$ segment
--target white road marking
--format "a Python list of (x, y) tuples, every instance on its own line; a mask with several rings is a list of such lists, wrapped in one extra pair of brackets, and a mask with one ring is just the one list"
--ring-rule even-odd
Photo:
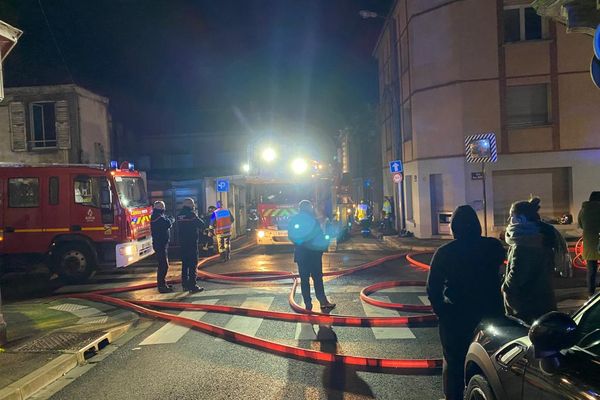
[(312, 324), (306, 323), (297, 323), (296, 326), (295, 336), (295, 340), (316, 340), (316, 335), (315, 328)]
[[(169, 322), (141, 342), (140, 345), (151, 345), (175, 343), (191, 329)], [(202, 311), (184, 311), (179, 314), (180, 316), (196, 320), (199, 320), (207, 313)], [(193, 302), (195, 303), (214, 304), (219, 300), (215, 299), (210, 299), (206, 300)]]
[[(376, 339), (380, 340), (393, 339), (413, 339), (416, 337), (409, 328), (391, 327), (373, 327), (371, 328)], [(366, 315), (369, 317), (396, 317), (400, 315), (394, 310), (376, 307), (364, 302), (361, 302)], [(387, 302), (391, 301), (388, 297), (382, 296), (370, 296), (374, 299)]]
[(418, 297), (423, 304), (427, 305), (431, 305), (430, 300), (429, 302), (428, 296), (418, 296)]
[[(226, 325), (225, 329), (241, 333), (252, 336), (255, 336), (263, 321), (263, 319), (243, 316), (233, 316)], [(275, 297), (264, 297), (249, 297), (242, 303), (241, 307), (265, 310), (269, 309)]]

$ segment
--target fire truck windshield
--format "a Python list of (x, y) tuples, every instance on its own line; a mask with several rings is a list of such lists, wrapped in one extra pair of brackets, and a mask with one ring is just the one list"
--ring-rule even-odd
[(143, 180), (141, 178), (127, 177), (115, 177), (116, 187), (120, 202), (123, 207), (140, 207), (148, 205), (148, 200)]

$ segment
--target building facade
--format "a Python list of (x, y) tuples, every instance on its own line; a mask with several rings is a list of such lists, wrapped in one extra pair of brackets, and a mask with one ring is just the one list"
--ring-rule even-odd
[[(374, 52), (379, 63), (381, 115), (382, 169), (385, 195), (395, 192), (397, 201), (403, 203), (406, 228), (422, 238), (449, 234), (447, 216), (457, 205), (470, 204), (476, 209), (483, 223), (486, 210), (488, 232), (494, 236), (505, 227), (511, 202), (537, 196), (542, 200), (542, 218), (556, 221), (564, 214), (577, 215), (581, 204), (592, 190), (600, 190), (600, 114), (594, 111), (600, 108), (600, 92), (589, 79), (589, 64), (593, 53), (591, 37), (579, 34), (567, 34), (564, 25), (538, 16), (526, 0), (396, 0)], [(495, 133), (498, 146), (498, 162), (485, 165), (485, 181), (481, 179), (482, 164), (468, 164), (465, 159), (465, 137), (483, 133)], [(399, 156), (404, 162), (404, 180), (398, 187), (391, 184), (387, 163)]]
[(52, 86), (39, 86), (7, 88), (5, 92), (5, 99), (0, 104), (0, 162), (19, 163), (82, 163), (105, 164), (110, 160), (111, 138), (111, 123), (108, 108), (108, 99), (75, 85), (56, 85)]

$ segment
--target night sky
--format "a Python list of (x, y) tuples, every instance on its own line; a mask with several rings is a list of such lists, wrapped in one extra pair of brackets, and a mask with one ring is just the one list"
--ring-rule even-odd
[(113, 117), (140, 136), (152, 133), (169, 133), (282, 130), (329, 135), (346, 126), (351, 118), (377, 102), (377, 66), (371, 55), (382, 25), (383, 19), (361, 19), (357, 12), (363, 8), (385, 15), (392, 0), (45, 0), (41, 2), (63, 57), (55, 45), (37, 0), (1, 0), (0, 18), (25, 32), (4, 65), (6, 86), (35, 85), (74, 82), (110, 98)]

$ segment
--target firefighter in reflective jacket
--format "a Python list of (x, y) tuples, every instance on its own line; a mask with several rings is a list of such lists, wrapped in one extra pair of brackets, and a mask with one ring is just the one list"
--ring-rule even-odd
[(231, 231), (232, 225), (234, 221), (234, 217), (228, 209), (222, 207), (220, 200), (217, 204), (217, 209), (213, 213), (211, 217), (210, 223), (211, 229), (213, 229), (216, 237), (216, 241), (218, 246), (219, 253), (225, 252), (225, 240), (231, 236)]
[(369, 205), (363, 200), (361, 200), (357, 207), (356, 212), (355, 218), (362, 228), (362, 230), (370, 230), (371, 215)]

